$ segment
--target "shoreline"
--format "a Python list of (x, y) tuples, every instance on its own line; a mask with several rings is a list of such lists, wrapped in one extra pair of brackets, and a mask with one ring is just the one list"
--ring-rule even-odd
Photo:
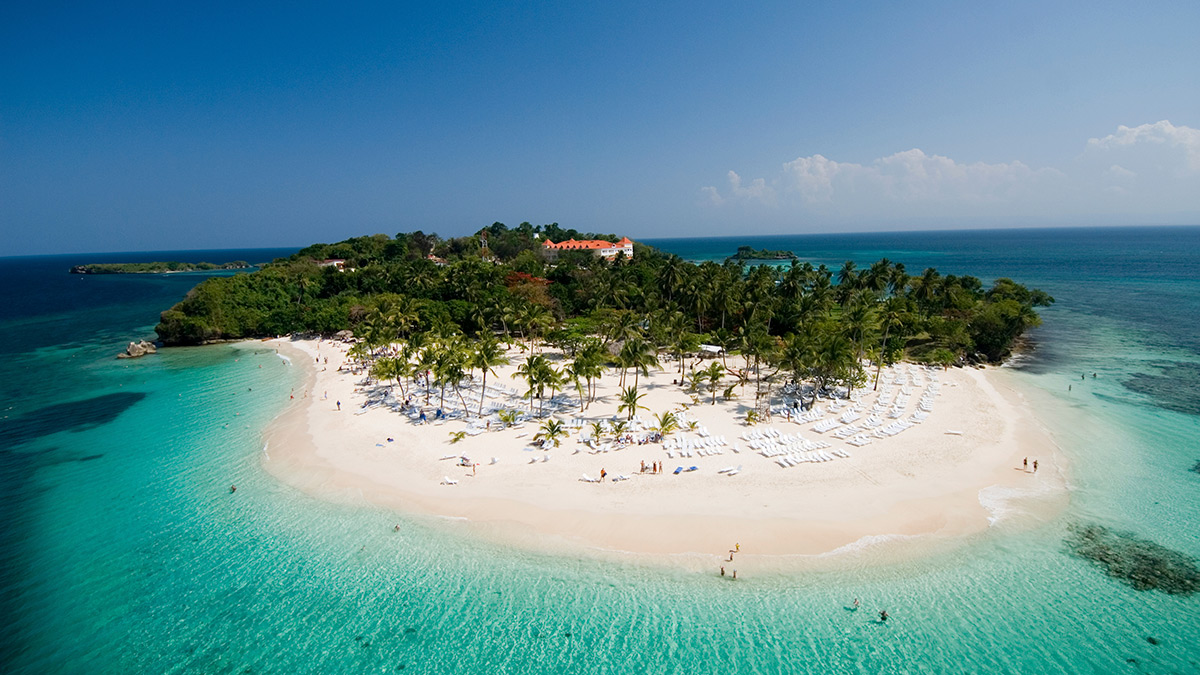
[[(354, 391), (358, 377), (337, 371), (346, 347), (329, 341), (280, 339), (269, 341), (304, 368), (305, 391), (265, 429), (263, 467), (276, 478), (320, 499), (364, 501), (408, 514), (461, 522), (472, 534), (533, 549), (581, 551), (591, 555), (660, 559), (705, 570), (737, 542), (743, 544), (738, 564), (771, 567), (802, 561), (811, 565), (883, 548), (887, 559), (917, 555), (989, 532), (997, 525), (1027, 527), (1042, 523), (1065, 507), (1067, 496), (1061, 453), (1000, 369), (947, 371), (943, 379), (948, 391), (928, 421), (898, 436), (855, 450), (848, 459), (783, 469), (743, 447), (741, 453), (680, 461), (703, 467), (695, 473), (638, 475), (638, 459), (664, 461), (662, 445), (634, 446), (598, 457), (572, 450), (573, 438), (551, 452), (553, 461), (521, 461), (544, 453), (523, 448), (517, 433), (534, 434), (536, 426), (485, 433), (451, 446), (447, 435), (464, 423), (417, 426), (385, 407), (354, 415), (366, 394)], [(669, 367), (642, 380), (653, 412), (680, 396)], [(724, 401), (717, 406), (696, 405), (691, 408), (711, 429), (731, 438), (751, 428), (719, 417)], [(577, 468), (603, 464), (634, 474), (628, 482), (594, 484), (579, 482)], [(481, 457), (484, 451), (500, 460), (467, 470), (439, 457), (458, 453)], [(818, 438), (807, 426), (776, 419), (772, 426)], [(1043, 469), (1035, 475), (1019, 469), (1023, 455), (1039, 457)], [(506, 366), (490, 383), (514, 384), (507, 375), (515, 366)], [(719, 475), (717, 466), (743, 465), (738, 476)], [(316, 354), (331, 359), (324, 373), (313, 366)], [(597, 402), (584, 415), (595, 418), (602, 412)], [(442, 486), (444, 476), (460, 482)], [(946, 435), (947, 426), (965, 431)], [(559, 417), (579, 416), (578, 408)]]

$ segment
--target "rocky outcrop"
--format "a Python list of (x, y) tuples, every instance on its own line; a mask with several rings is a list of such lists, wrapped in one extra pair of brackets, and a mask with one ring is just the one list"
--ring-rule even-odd
[(118, 358), (135, 358), (150, 354), (156, 353), (156, 346), (150, 342), (144, 340), (137, 342), (130, 342), (125, 352), (118, 355)]

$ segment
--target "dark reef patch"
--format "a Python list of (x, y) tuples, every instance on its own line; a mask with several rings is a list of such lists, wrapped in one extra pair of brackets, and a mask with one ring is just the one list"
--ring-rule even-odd
[(1194, 466), (1189, 470), (1196, 473), (1200, 473), (1200, 460), (1198, 460)]
[(1187, 555), (1123, 532), (1118, 532), (1099, 525), (1072, 525), (1066, 543), (1071, 553), (1102, 568), (1107, 575), (1140, 591), (1157, 590), (1172, 595), (1190, 595), (1200, 590), (1200, 571), (1195, 560)]
[(123, 392), (103, 395), (92, 398), (47, 406), (26, 414), (16, 419), (0, 422), (0, 449), (18, 446), (44, 436), (64, 431), (77, 431), (102, 425), (112, 421), (126, 410), (146, 397), (146, 393)]
[(1158, 370), (1158, 374), (1142, 373), (1133, 375), (1122, 383), (1130, 391), (1149, 396), (1160, 406), (1166, 409), (1187, 414), (1200, 415), (1200, 389), (1194, 385), (1200, 377), (1200, 363), (1184, 362), (1158, 362), (1151, 365)]

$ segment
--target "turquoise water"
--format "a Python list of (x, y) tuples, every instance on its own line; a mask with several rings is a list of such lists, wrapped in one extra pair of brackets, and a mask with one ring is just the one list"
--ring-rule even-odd
[[(834, 571), (796, 572), (730, 582), (692, 572), (531, 552), (478, 541), (460, 524), (403, 517), (364, 503), (321, 502), (279, 483), (260, 469), (261, 429), (284, 405), (300, 374), (267, 348), (222, 346), (169, 350), (135, 362), (112, 359), (125, 340), (150, 334), (156, 315), (196, 281), (196, 277), (68, 277), (73, 258), (0, 259), (0, 284), (31, 290), (0, 310), (0, 323), (11, 338), (0, 349), (0, 478), (3, 488), (0, 602), (2, 672), (293, 673), (368, 672), (464, 673), (593, 672), (765, 673), (786, 672), (1200, 672), (1200, 597), (1135, 591), (1068, 553), (1063, 541), (1071, 522), (1102, 523), (1200, 557), (1200, 474), (1188, 471), (1200, 458), (1200, 415), (1195, 384), (1200, 355), (1200, 228), (992, 233), (931, 233), (653, 242), (692, 259), (722, 257), (741, 243), (791, 249), (818, 262), (899, 260), (915, 273), (930, 263), (950, 272), (1010, 276), (1056, 295), (1032, 355), (1009, 370), (1070, 459), (1071, 503), (1063, 517), (1035, 530), (1010, 531), (1002, 519), (996, 530), (931, 558), (883, 565), (869, 548)], [(195, 259), (267, 259), (242, 252), (206, 252)], [(884, 626), (871, 620), (883, 607), (894, 617)], [(864, 602), (859, 613), (845, 608), (855, 596)]]

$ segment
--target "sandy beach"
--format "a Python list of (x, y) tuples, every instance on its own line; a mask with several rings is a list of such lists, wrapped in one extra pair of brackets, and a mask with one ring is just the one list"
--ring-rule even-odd
[[(397, 387), (389, 404), (362, 407), (382, 394), (388, 383), (365, 385), (366, 375), (340, 371), (349, 345), (330, 341), (280, 339), (268, 342), (305, 370), (307, 386), (265, 432), (264, 466), (279, 479), (318, 497), (364, 499), (406, 512), (464, 519), (493, 536), (546, 540), (599, 551), (662, 556), (721, 556), (738, 543), (746, 556), (809, 556), (854, 548), (856, 542), (918, 537), (955, 538), (986, 531), (993, 524), (1022, 519), (1038, 521), (1066, 505), (1064, 466), (1053, 442), (999, 369), (930, 370), (906, 363), (886, 370), (879, 392), (858, 389), (851, 402), (818, 401), (823, 420), (837, 420), (854, 409), (862, 411), (853, 422), (871, 442), (859, 447), (814, 426), (777, 415), (750, 427), (744, 412), (754, 401), (753, 382), (729, 402), (700, 390), (697, 405), (684, 387), (676, 385), (678, 362), (668, 362), (639, 381), (647, 410), (638, 412), (649, 428), (656, 413), (680, 409), (699, 426), (672, 433), (664, 443), (609, 445), (607, 453), (580, 441), (590, 428), (574, 429), (558, 448), (532, 448), (541, 419), (504, 429), (497, 421), (452, 445), (452, 434), (477, 418), (433, 421), (440, 398), (416, 399), (431, 422), (420, 425), (398, 410), (404, 399)], [(557, 419), (607, 420), (616, 416), (619, 373), (610, 369), (599, 382), (599, 398), (581, 413), (573, 389), (566, 392), (575, 404), (554, 414)], [(523, 381), (513, 377), (523, 353), (511, 349), (512, 362), (488, 377), (488, 385), (520, 392), (504, 398), (489, 394), (486, 403), (530, 411)], [(906, 406), (902, 417), (879, 415), (883, 424), (866, 427), (872, 409), (898, 410), (902, 400)], [(679, 438), (715, 446), (680, 456)], [(907, 420), (912, 426), (888, 438), (874, 431)], [(478, 411), (479, 393), (463, 387), (469, 410)], [(829, 459), (781, 467), (780, 457)], [(911, 423), (923, 396), (929, 409), (923, 422)], [(642, 464), (663, 463), (662, 473), (642, 473)], [(798, 440), (828, 447), (801, 453)], [(730, 356), (727, 365), (741, 368), (741, 357)], [(458, 404), (457, 395), (447, 389), (446, 402)], [(884, 394), (890, 407), (876, 404)]]

